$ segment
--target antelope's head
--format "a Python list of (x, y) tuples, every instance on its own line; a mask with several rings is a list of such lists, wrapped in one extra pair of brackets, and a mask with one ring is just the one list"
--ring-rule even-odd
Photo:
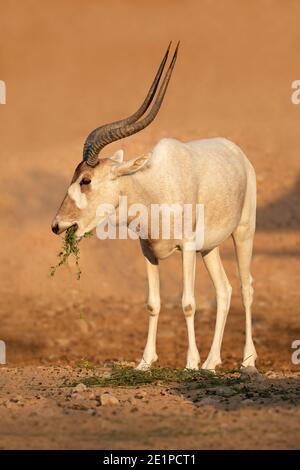
[(70, 185), (52, 224), (52, 231), (56, 234), (60, 234), (72, 226), (76, 226), (76, 236), (81, 237), (87, 232), (95, 228), (106, 216), (105, 214), (97, 214), (97, 209), (100, 204), (110, 204), (117, 208), (119, 197), (118, 178), (124, 175), (132, 174), (141, 169), (147, 162), (147, 157), (140, 157), (127, 161), (123, 161), (123, 151), (119, 150), (110, 158), (99, 158), (100, 151), (107, 145), (113, 142), (139, 132), (151, 123), (158, 113), (167, 89), (176, 60), (179, 43), (178, 43), (171, 62), (159, 89), (154, 103), (148, 114), (144, 116), (155, 96), (168, 56), (170, 44), (161, 63), (148, 93), (141, 107), (132, 115), (128, 118), (98, 127), (89, 134), (85, 142), (83, 150), (83, 160), (76, 168)]

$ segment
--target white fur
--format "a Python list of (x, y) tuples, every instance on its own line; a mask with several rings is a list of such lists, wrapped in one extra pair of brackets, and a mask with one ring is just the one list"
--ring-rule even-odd
[(82, 210), (83, 209), (87, 207), (87, 200), (86, 195), (82, 193), (80, 187), (79, 182), (73, 182), (68, 189), (68, 194), (71, 199), (75, 202), (77, 208)]

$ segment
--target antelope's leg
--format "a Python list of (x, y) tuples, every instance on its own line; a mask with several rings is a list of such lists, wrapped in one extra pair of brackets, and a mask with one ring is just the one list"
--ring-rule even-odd
[(186, 368), (197, 370), (200, 362), (200, 356), (197, 348), (195, 336), (194, 322), (195, 310), (195, 298), (194, 293), (196, 258), (196, 252), (194, 251), (183, 250), (182, 254), (183, 272), (183, 283), (182, 306), (185, 317), (187, 327), (188, 339), (188, 347)]
[(242, 368), (255, 368), (255, 362), (257, 355), (252, 337), (252, 313), (251, 308), (253, 300), (253, 289), (252, 284), (253, 280), (250, 271), (250, 267), (252, 255), (253, 240), (254, 234), (254, 229), (252, 230), (245, 226), (242, 225), (237, 228), (233, 235), (241, 283), (242, 298), (245, 310), (246, 318), (246, 337), (243, 358)]
[(160, 310), (160, 297), (159, 274), (159, 269), (158, 265), (150, 263), (147, 258), (145, 258), (146, 262), (148, 281), (148, 298), (147, 309), (149, 313), (149, 322), (148, 335), (146, 345), (144, 350), (143, 357), (141, 361), (137, 367), (138, 370), (145, 370), (149, 368), (158, 358), (156, 351), (156, 340), (158, 319)]
[(224, 330), (227, 317), (230, 305), (231, 295), (232, 290), (222, 264), (219, 253), (219, 248), (218, 246), (202, 257), (208, 272), (213, 282), (216, 291), (217, 303), (217, 312), (215, 329), (213, 341), (207, 360), (203, 364), (201, 368), (214, 371), (217, 365), (221, 364), (221, 348)]

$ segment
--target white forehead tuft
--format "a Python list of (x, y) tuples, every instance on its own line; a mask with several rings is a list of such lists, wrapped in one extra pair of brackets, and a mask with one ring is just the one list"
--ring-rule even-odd
[(78, 209), (84, 209), (87, 205), (87, 199), (86, 195), (81, 192), (79, 183), (78, 181), (72, 184), (71, 184), (68, 190), (68, 194), (70, 198), (74, 201)]

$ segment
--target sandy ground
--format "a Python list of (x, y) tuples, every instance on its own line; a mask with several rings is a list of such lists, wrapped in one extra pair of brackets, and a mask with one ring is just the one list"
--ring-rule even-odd
[[(22, 3), (4, 0), (1, 5), (0, 32), (0, 78), (7, 84), (7, 104), (0, 106), (0, 150), (2, 183), (0, 187), (1, 233), (0, 339), (6, 342), (8, 364), (0, 367), (0, 447), (5, 449), (38, 448), (235, 448), (300, 448), (300, 367), (291, 363), (291, 343), (300, 337), (299, 313), (300, 297), (299, 127), (300, 107), (291, 103), (291, 83), (300, 76), (300, 67), (298, 59), (300, 6), (296, 1), (265, 0), (241, 3), (237, 0), (222, 2), (165, 0), (159, 3), (130, 1), (62, 1), (58, 2), (27, 0)], [(64, 385), (66, 380), (79, 381), (87, 375), (99, 373), (113, 361), (137, 362), (142, 354), (147, 331), (147, 317), (144, 309), (146, 281), (144, 263), (138, 244), (132, 241), (99, 241), (95, 237), (82, 243), (82, 281), (76, 281), (72, 267), (63, 269), (51, 280), (49, 270), (60, 247), (60, 240), (50, 232), (50, 223), (64, 193), (75, 165), (80, 161), (82, 145), (87, 133), (96, 126), (132, 113), (142, 99), (169, 39), (181, 39), (180, 55), (168, 94), (158, 119), (144, 132), (106, 149), (104, 155), (122, 146), (127, 159), (146, 151), (162, 137), (171, 136), (184, 140), (219, 135), (230, 138), (242, 147), (256, 169), (258, 184), (258, 220), (252, 271), (255, 280), (254, 335), (259, 358), (258, 366), (264, 375), (236, 389), (227, 385), (198, 390), (194, 384), (156, 385), (108, 390), (120, 400), (116, 406), (101, 406), (102, 388), (91, 386), (79, 393)], [(180, 308), (181, 282), (180, 255), (175, 255), (161, 264), (163, 302), (158, 335), (159, 366), (184, 367), (187, 342), (183, 315)], [(244, 319), (232, 246), (229, 240), (222, 249), (224, 265), (233, 287), (233, 299), (224, 338), (222, 372), (237, 369), (241, 361), (244, 338)], [(197, 337), (202, 360), (207, 356), (212, 337), (215, 318), (215, 305), (213, 289), (199, 257), (196, 290), (198, 310), (196, 318)], [(93, 362), (95, 370), (82, 369), (82, 360)]]
[[(200, 389), (192, 384), (180, 386), (172, 384), (167, 387), (160, 385), (146, 387), (109, 389), (96, 387), (64, 387), (66, 380), (79, 382), (92, 373), (66, 366), (29, 367), (2, 370), (0, 411), (1, 425), (1, 449), (12, 449), (18, 448), (35, 449), (59, 448), (78, 449), (243, 449), (298, 448), (300, 438), (299, 421), (300, 415), (298, 407), (300, 394), (299, 373), (286, 375), (270, 373), (263, 381), (241, 382), (236, 386), (210, 386)], [(102, 398), (108, 394), (117, 404), (108, 404)], [(93, 375), (104, 371), (93, 370)]]

